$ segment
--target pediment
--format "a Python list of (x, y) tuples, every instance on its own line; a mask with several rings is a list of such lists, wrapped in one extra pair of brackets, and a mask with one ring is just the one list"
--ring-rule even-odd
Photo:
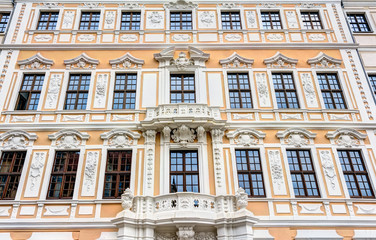
[(135, 132), (125, 129), (115, 129), (108, 132), (101, 134), (101, 138), (104, 140), (107, 140), (107, 144), (112, 147), (119, 148), (125, 148), (130, 146), (134, 144), (136, 142), (133, 140), (138, 140), (141, 136), (139, 133)]
[(316, 57), (309, 59), (308, 59), (307, 63), (311, 65), (312, 68), (339, 68), (342, 62), (342, 60), (331, 57), (322, 52), (320, 52)]
[(169, 66), (176, 67), (179, 71), (183, 71), (189, 68), (194, 67), (203, 67), (205, 66), (205, 62), (209, 59), (210, 55), (210, 54), (205, 53), (199, 49), (192, 47), (188, 47), (188, 54), (185, 52), (180, 52), (177, 58), (174, 59), (174, 57), (176, 49), (175, 47), (170, 47), (161, 51), (160, 53), (154, 54), (154, 58), (160, 63), (160, 67), (171, 67)]
[(254, 61), (253, 59), (249, 59), (241, 56), (235, 52), (232, 55), (227, 58), (220, 60), (219, 62), (222, 66), (224, 68), (251, 68)]
[(181, 0), (175, 0), (177, 1), (172, 1), (168, 3), (164, 4), (164, 7), (168, 9), (179, 9), (183, 10), (188, 9), (194, 9), (198, 7), (198, 4), (192, 3), (191, 1)]
[(81, 132), (75, 129), (64, 129), (52, 134), (48, 135), (49, 139), (54, 141), (57, 147), (60, 148), (76, 148), (80, 146), (85, 141), (89, 139), (90, 135), (85, 132)]
[(226, 134), (227, 137), (236, 144), (246, 146), (256, 145), (257, 144), (262, 143), (262, 140), (266, 137), (266, 133), (257, 130), (246, 128), (242, 128), (234, 131), (231, 131)]
[(66, 69), (96, 69), (97, 65), (99, 64), (99, 60), (97, 60), (88, 56), (86, 53), (83, 53), (77, 57), (68, 60), (64, 60), (64, 64), (66, 65)]
[(352, 147), (360, 145), (362, 141), (366, 139), (367, 135), (358, 131), (354, 129), (346, 128), (340, 128), (335, 131), (329, 132), (326, 135), (327, 138), (331, 140), (336, 144), (340, 146), (348, 147)]
[(21, 130), (10, 130), (0, 135), (0, 141), (1, 141), (4, 148), (15, 149), (24, 149), (31, 144), (29, 144), (29, 143), (36, 140), (38, 136), (34, 133), (29, 133), (25, 131)]
[(298, 59), (294, 59), (286, 56), (279, 52), (278, 52), (273, 56), (269, 58), (265, 59), (264, 60), (264, 64), (266, 64), (268, 68), (295, 68), (296, 65), (298, 61)]
[(126, 54), (119, 58), (112, 60), (109, 61), (109, 62), (113, 69), (122, 69), (137, 68), (141, 68), (144, 63), (144, 60), (140, 59), (137, 58), (133, 56), (128, 52)]
[(283, 143), (297, 147), (302, 147), (300, 146), (306, 145), (313, 141), (317, 134), (305, 129), (301, 128), (290, 128), (283, 131), (278, 131), (276, 135)]
[(36, 69), (40, 70), (45, 69), (49, 70), (50, 68), (54, 63), (54, 61), (46, 58), (44, 57), (39, 53), (38, 53), (33, 56), (29, 58), (22, 60), (18, 61), (18, 65), (20, 66), (20, 69), (25, 70), (23, 69), (31, 70)]

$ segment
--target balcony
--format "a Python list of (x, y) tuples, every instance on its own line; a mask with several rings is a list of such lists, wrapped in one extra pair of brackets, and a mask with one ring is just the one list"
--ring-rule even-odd
[(235, 195), (225, 195), (217, 196), (197, 193), (185, 192), (175, 193), (157, 196), (134, 196), (128, 188), (122, 196), (122, 206), (124, 210), (117, 215), (112, 221), (119, 229), (117, 237), (120, 239), (155, 239), (158, 234), (165, 234), (181, 236), (191, 236), (186, 238), (177, 237), (172, 239), (198, 239), (193, 236), (210, 235), (215, 237), (209, 239), (227, 239), (228, 233), (233, 234), (233, 239), (252, 239), (253, 235), (253, 231), (252, 227), (258, 220), (250, 211), (245, 208), (248, 206), (248, 196), (243, 189), (239, 189)]
[(177, 104), (162, 104), (155, 108), (148, 108), (147, 110), (146, 117), (141, 123), (143, 127), (150, 127), (161, 128), (167, 124), (177, 124), (185, 123), (190, 125), (190, 127), (204, 126), (217, 127), (224, 126), (225, 120), (221, 119), (220, 111), (218, 107), (210, 107), (205, 104), (200, 104), (192, 103), (188, 104), (182, 103)]

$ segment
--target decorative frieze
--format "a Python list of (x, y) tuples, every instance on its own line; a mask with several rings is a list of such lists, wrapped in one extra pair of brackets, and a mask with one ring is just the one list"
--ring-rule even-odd
[(285, 180), (284, 181), (284, 176), (280, 154), (279, 150), (268, 150), (268, 154), (269, 162), (271, 173), (273, 189), (274, 195), (285, 195), (287, 194)]
[(45, 164), (47, 153), (45, 152), (35, 152), (34, 151), (32, 160), (30, 166), (29, 174), (25, 191), (24, 197), (38, 197), (42, 178), (42, 175)]
[(93, 108), (104, 108), (106, 105), (106, 96), (107, 90), (108, 74), (99, 74), (98, 77), (96, 84), (95, 93), (94, 104)]
[(198, 6), (198, 4), (194, 3), (190, 2), (192, 1), (182, 0), (174, 0), (176, 1), (172, 1), (166, 4), (164, 4), (164, 7), (168, 9), (177, 9), (181, 10), (192, 9), (196, 9)]
[(86, 161), (83, 180), (82, 191), (81, 196), (95, 196), (97, 171), (99, 159), (99, 151), (88, 151), (86, 157)]

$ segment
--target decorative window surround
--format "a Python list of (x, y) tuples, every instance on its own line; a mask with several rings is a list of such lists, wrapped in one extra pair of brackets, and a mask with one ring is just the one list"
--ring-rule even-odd
[(253, 59), (249, 59), (241, 56), (235, 52), (232, 55), (225, 59), (220, 60), (219, 62), (222, 66), (224, 68), (252, 68), (252, 63), (253, 65), (254, 61)]
[(37, 53), (37, 54), (27, 59), (18, 61), (17, 63), (20, 67), (21, 70), (41, 70), (45, 69), (49, 70), (50, 68), (54, 63), (54, 61), (46, 58), (44, 57), (39, 53)]
[(115, 148), (125, 148), (129, 147), (133, 145), (137, 145), (137, 140), (142, 136), (139, 133), (131, 131), (127, 129), (115, 129), (108, 132), (104, 133), (100, 135), (101, 137), (104, 141), (103, 145)]
[(363, 140), (365, 140), (367, 136), (367, 134), (365, 134), (361, 133), (356, 130), (347, 128), (341, 128), (334, 131), (328, 132), (326, 135), (327, 138), (330, 139), (331, 143), (340, 146), (349, 147), (353, 147), (364, 144)]
[(269, 58), (265, 59), (264, 60), (264, 64), (268, 65), (267, 66), (267, 68), (295, 68), (296, 65), (298, 61), (298, 59), (296, 59), (290, 58), (286, 56), (279, 52), (278, 52), (273, 56)]
[(290, 128), (284, 131), (280, 131), (275, 135), (281, 140), (281, 144), (285, 144), (292, 145), (295, 147), (301, 147), (304, 145), (310, 144), (314, 144), (314, 142), (313, 141), (317, 134), (313, 133), (308, 130), (301, 128)]
[(126, 54), (119, 58), (112, 60), (109, 61), (110, 65), (112, 65), (112, 69), (125, 69), (138, 68), (142, 68), (143, 63), (144, 65), (144, 60), (143, 60), (136, 58), (133, 56), (128, 52)]
[(343, 237), (337, 234), (336, 230), (304, 230), (298, 229), (297, 231), (297, 235), (295, 236), (295, 240), (324, 240), (322, 239), (329, 240), (341, 240), (344, 238)]
[(308, 59), (307, 63), (313, 68), (339, 68), (342, 62), (342, 60), (331, 57), (322, 52), (320, 52), (316, 57)]
[(85, 53), (82, 53), (81, 55), (75, 58), (68, 60), (64, 60), (64, 64), (66, 65), (66, 69), (68, 70), (73, 69), (94, 69), (94, 71), (99, 63), (99, 60), (94, 59), (90, 57)]
[(36, 139), (37, 139), (37, 135), (34, 133), (29, 133), (25, 131), (21, 130), (10, 130), (0, 135), (0, 146), (5, 149), (24, 149), (27, 147), (31, 147)]
[(83, 145), (84, 146), (86, 142), (89, 138), (90, 137), (87, 133), (83, 132), (81, 133), (80, 131), (73, 129), (65, 129), (60, 131), (53, 134), (48, 135), (49, 139), (52, 140), (52, 145), (57, 147), (60, 148), (77, 148), (81, 145)]
[(242, 129), (238, 129), (235, 131), (231, 131), (226, 134), (226, 135), (230, 140), (230, 144), (234, 144), (241, 145), (245, 147), (249, 147), (250, 146), (259, 144), (263, 144), (263, 140), (266, 136), (266, 134), (260, 131), (259, 131), (252, 129), (244, 128), (240, 128)]

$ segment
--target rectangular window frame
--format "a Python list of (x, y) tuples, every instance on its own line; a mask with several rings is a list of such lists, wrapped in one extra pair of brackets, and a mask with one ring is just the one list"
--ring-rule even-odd
[[(302, 24), (302, 28), (308, 30), (320, 30), (324, 29), (323, 22), (321, 18), (321, 16), (320, 11), (302, 11), (300, 12)], [(312, 21), (312, 17), (311, 14), (317, 14), (318, 20), (319, 21)], [(309, 18), (309, 21), (306, 21), (303, 19), (303, 15), (306, 14), (308, 14)], [(320, 24), (320, 28), (315, 28), (314, 22), (319, 22)], [(309, 23), (310, 23), (310, 28), (307, 28), (305, 25), (306, 22)]]
[[(289, 166), (289, 170), (291, 178), (293, 174), (298, 174), (303, 177), (301, 178), (304, 179), (304, 174), (309, 174), (313, 175), (315, 179), (315, 183), (317, 187), (316, 189), (318, 193), (318, 195), (314, 195), (310, 196), (309, 197), (307, 188), (308, 189), (306, 185), (306, 181), (302, 180), (305, 195), (297, 195), (295, 194), (295, 190), (293, 187), (294, 195), (297, 198), (321, 198), (320, 185), (319, 187), (316, 171), (315, 172), (314, 160), (312, 156), (312, 151), (309, 149), (286, 149), (286, 153), (288, 164), (289, 165), (289, 161), (287, 152), (292, 151), (296, 152), (297, 154), (296, 155), (298, 159), (298, 162), (300, 170), (292, 170)], [(303, 170), (302, 167), (302, 162), (299, 153), (301, 151), (305, 151), (309, 153), (309, 156), (312, 167), (312, 170)]]
[[(264, 30), (280, 30), (284, 29), (280, 11), (272, 11), (264, 10), (260, 12), (260, 18), (263, 31)], [(273, 13), (278, 13), (279, 19), (279, 21), (273, 21), (271, 15)], [(265, 14), (268, 13), (268, 21), (263, 21), (263, 14)], [(270, 28), (266, 28), (264, 25), (264, 22), (266, 22), (270, 23)], [(279, 29), (277, 24), (276, 27), (274, 24), (275, 22), (279, 22), (280, 23), (280, 27)]]
[[(69, 75), (65, 96), (64, 106), (64, 110), (86, 110), (88, 106), (88, 103), (90, 87), (92, 79), (92, 74), (90, 73), (74, 73)], [(76, 76), (78, 75), (80, 76), (79, 80), (79, 84), (77, 90), (69, 90), (70, 82), (72, 80), (71, 78), (72, 76)], [(79, 95), (82, 94), (87, 94), (86, 103), (85, 109), (79, 109), (77, 108), (79, 104), (78, 105)], [(73, 94), (76, 93), (74, 108), (75, 109), (67, 109), (68, 94)], [(80, 90), (83, 75), (90, 76), (88, 90)]]
[[(131, 150), (123, 150), (109, 149), (107, 152), (104, 181), (103, 188), (103, 199), (117, 199), (121, 198), (121, 194), (128, 188), (130, 188), (132, 183), (132, 174), (133, 156), (133, 151)], [(116, 152), (125, 154), (130, 154), (130, 156), (126, 161), (126, 165), (128, 165), (127, 162), (128, 159), (130, 162), (130, 170), (121, 171), (121, 166), (122, 162), (118, 161), (117, 167), (116, 171), (108, 171), (107, 168), (109, 162), (110, 152)], [(114, 196), (105, 196), (106, 188), (106, 177), (109, 175), (116, 175), (115, 194)], [(119, 190), (120, 180), (121, 176), (128, 177), (129, 179), (129, 186), (127, 186), (123, 187), (121, 191), (117, 191), (116, 190), (117, 189)], [(123, 156), (124, 155), (119, 155), (118, 160)]]
[[(230, 109), (252, 109), (254, 108), (254, 104), (250, 76), (249, 72), (227, 72), (227, 83), (229, 94)], [(240, 107), (238, 108), (234, 107), (234, 108), (230, 105), (232, 105), (231, 99), (231, 95), (232, 91), (234, 93), (239, 93), (239, 101)], [(249, 85), (249, 89), (243, 89), (240, 87), (239, 76), (240, 75), (247, 75), (248, 85)], [(246, 105), (248, 103), (243, 103), (241, 93), (245, 93), (245, 92), (249, 93), (251, 102), (250, 101), (251, 107), (245, 107), (242, 105)], [(230, 89), (229, 76), (230, 75), (235, 75), (236, 73), (237, 89)]]
[[(186, 31), (193, 30), (193, 12), (191, 11), (171, 11), (170, 14), (170, 30), (173, 31)], [(191, 21), (183, 21), (183, 14), (185, 13), (190, 13), (190, 17)], [(172, 14), (176, 14), (178, 13), (180, 14), (179, 21), (172, 21)], [(180, 23), (179, 25), (179, 29), (173, 29), (172, 22)], [(190, 23), (190, 28), (184, 28), (184, 23)]]
[[(196, 92), (196, 77), (194, 73), (171, 73), (170, 76), (170, 102), (171, 104), (186, 103), (196, 103), (197, 99)], [(193, 76), (193, 84), (194, 90), (184, 90), (184, 76)], [(172, 77), (174, 76), (180, 76), (181, 78), (181, 90), (172, 90)], [(182, 101), (177, 103), (172, 103), (172, 94), (179, 94), (179, 92), (182, 96)], [(193, 102), (185, 102), (184, 99), (185, 101), (184, 95), (185, 93), (192, 94), (193, 92), (194, 96)]]
[[(235, 165), (236, 165), (235, 169), (236, 169), (238, 185), (240, 186), (239, 181), (239, 173), (248, 175), (248, 177), (250, 188), (250, 192), (251, 194), (247, 197), (254, 198), (265, 198), (266, 196), (265, 180), (264, 176), (262, 163), (263, 159), (262, 158), (260, 149), (239, 148), (235, 149)], [(262, 187), (264, 194), (262, 195), (255, 195), (253, 191), (252, 173), (253, 174), (260, 174), (262, 178)], [(237, 151), (246, 151), (247, 155), (247, 170), (239, 170), (238, 167)], [(250, 167), (250, 162), (249, 151), (257, 151), (258, 153), (260, 170), (251, 170)]]
[[(136, 31), (141, 30), (142, 15), (141, 12), (133, 11), (123, 11), (121, 12), (120, 21), (120, 30), (123, 31)], [(123, 21), (123, 16), (126, 14), (130, 14), (130, 20), (128, 21)], [(133, 20), (134, 14), (138, 14), (139, 16), (139, 21), (135, 21)], [(123, 27), (123, 23), (128, 23), (129, 21), (129, 26), (126, 28), (124, 25)], [(138, 28), (137, 27), (136, 28), (137, 24), (134, 23), (138, 23)], [(133, 29), (134, 28), (136, 29)]]
[[(2, 34), (6, 32), (9, 25), (10, 17), (11, 17), (11, 13), (9, 12), (0, 12), (0, 34)], [(4, 16), (7, 16), (6, 21), (4, 21)]]
[[(349, 109), (348, 103), (347, 103), (345, 94), (338, 72), (316, 72), (317, 83), (319, 88), (321, 92), (321, 96), (323, 100), (323, 103), (325, 107), (325, 109), (337, 109), (341, 110), (345, 109)], [(340, 90), (332, 90), (331, 88), (328, 90), (322, 90), (320, 84), (319, 75), (324, 75), (326, 76), (325, 79), (328, 80), (327, 76), (330, 75), (335, 75), (339, 86)], [(343, 100), (344, 106), (344, 108), (338, 108), (336, 103), (335, 105), (335, 102), (333, 96), (333, 92), (337, 92), (337, 93), (341, 92)], [(329, 92), (333, 103), (334, 104), (334, 108), (328, 108), (324, 98), (324, 96), (323, 92)]]
[(368, 76), (371, 87), (371, 90), (376, 97), (376, 73), (369, 73)]
[[(346, 12), (346, 21), (348, 21), (349, 26), (352, 32), (355, 33), (372, 33), (373, 31), (371, 24), (371, 20), (370, 22), (366, 12)], [(361, 29), (360, 24), (363, 24), (358, 22), (357, 17), (356, 19), (355, 17), (356, 21), (355, 23), (351, 23), (349, 19), (349, 16), (353, 16), (354, 15), (362, 15), (364, 17), (365, 25), (367, 26), (368, 30), (369, 31), (355, 31), (352, 24), (356, 24), (358, 29)]]
[[(22, 77), (21, 85), (17, 96), (17, 100), (14, 109), (17, 111), (34, 111), (38, 110), (40, 98), (42, 94), (43, 86), (44, 86), (45, 74), (43, 73), (32, 73), (28, 74), (24, 74)], [(26, 77), (31, 77), (29, 76), (33, 76), (33, 81), (31, 86), (31, 90), (22, 90), (23, 87), (26, 79)], [(26, 105), (24, 109), (20, 109), (21, 107), (19, 106), (21, 99), (21, 94), (23, 93), (27, 93), (29, 94), (27, 100)], [(36, 109), (29, 109), (33, 94), (39, 94), (39, 98), (34, 98), (34, 100), (39, 102), (37, 104), (32, 106), (36, 106)], [(43, 77), (41, 86), (39, 84), (40, 90), (33, 90), (35, 86), (37, 76), (38, 77)]]
[[(337, 149), (337, 154), (339, 162), (341, 166), (342, 173), (345, 179), (345, 181), (346, 187), (350, 196), (350, 198), (357, 199), (374, 199), (375, 197), (375, 193), (369, 173), (362, 150), (358, 149)], [(356, 196), (351, 196), (349, 189), (347, 187), (346, 175), (351, 175), (356, 176), (361, 175), (366, 176), (372, 195), (373, 196), (362, 196), (358, 181), (358, 180), (355, 176), (355, 184), (357, 188), (357, 190), (360, 195)], [(358, 152), (361, 159), (364, 170), (365, 171), (354, 171), (354, 167), (353, 163), (349, 157), (350, 161), (349, 161), (352, 171), (344, 171), (339, 152), (347, 152), (347, 154), (352, 151), (357, 152)]]
[[(295, 83), (294, 73), (290, 72), (272, 72), (271, 74), (272, 76), (273, 88), (275, 95), (278, 109), (299, 109), (301, 108), (300, 97), (299, 99), (299, 94), (296, 82)], [(277, 92), (283, 92), (284, 94), (284, 98), (287, 106), (286, 108), (278, 106), (277, 96)], [(274, 84), (274, 76), (276, 75), (280, 75), (283, 85), (283, 89), (276, 89), (275, 85)], [(288, 101), (288, 97), (287, 93), (291, 93), (295, 91), (297, 107), (290, 107), (291, 104), (294, 104)], [(292, 83), (294, 88), (292, 89), (288, 89), (286, 88), (284, 75), (291, 75)]]
[[(172, 178), (171, 180), (172, 175), (183, 175), (183, 191), (181, 192), (187, 192), (187, 187), (185, 175), (196, 175), (198, 180), (198, 186), (197, 184), (198, 191), (194, 193), (200, 193), (200, 166), (199, 152), (198, 149), (181, 150), (177, 149), (170, 149), (169, 154), (169, 193), (174, 193), (174, 191), (172, 191), (172, 182), (171, 184)], [(183, 165), (184, 167), (183, 171), (172, 171), (171, 168), (171, 153), (174, 152), (184, 153), (183, 161), (184, 161)], [(186, 171), (185, 153), (193, 152), (197, 154), (197, 171)]]
[[(52, 31), (56, 30), (58, 26), (57, 26), (59, 19), (59, 15), (60, 15), (59, 11), (40, 11), (38, 21), (37, 23), (36, 30), (41, 31)], [(45, 14), (48, 13), (49, 15), (49, 16), (47, 21), (42, 21), (47, 23), (45, 29), (39, 29), (40, 27), (41, 19), (43, 14)], [(51, 21), (52, 15), (53, 13), (57, 13), (57, 17), (56, 22), (55, 21)], [(56, 23), (55, 24), (53, 29), (49, 29), (50, 25), (50, 23)]]
[[(76, 186), (75, 180), (77, 180), (77, 173), (81, 171), (78, 170), (81, 152), (80, 150), (72, 150), (62, 151), (58, 150), (60, 151), (55, 151), (53, 165), (51, 171), (50, 177), (47, 194), (47, 199), (73, 199)], [(58, 171), (54, 172), (55, 165), (57, 160), (57, 157), (58, 153), (67, 153), (69, 158), (71, 153), (72, 154), (77, 154), (76, 164), (76, 171), (67, 171), (68, 165), (69, 165), (69, 161), (67, 159), (64, 163), (64, 167), (63, 171)], [(62, 179), (58, 197), (50, 196), (50, 191), (51, 191), (55, 192), (51, 189), (52, 185), (52, 181), (54, 176), (62, 176)], [(73, 177), (74, 179), (73, 189), (71, 189), (71, 196), (62, 196), (65, 189), (64, 186), (68, 177)]]
[[(9, 168), (12, 171), (16, 162), (18, 152), (19, 153), (23, 154), (23, 158), (22, 163), (19, 164), (20, 168), (20, 171), (18, 172), (9, 171), (5, 172), (4, 173), (0, 172), (0, 178), (5, 177), (6, 177), (6, 181), (5, 185), (4, 190), (0, 195), (0, 200), (15, 200), (16, 195), (17, 197), (18, 188), (23, 186), (19, 185), (21, 177), (25, 163), (27, 155), (27, 151), (3, 151), (1, 152), (0, 161), (0, 165), (3, 161), (4, 155), (7, 154), (13, 154), (11, 164)], [(17, 189), (13, 197), (8, 195), (7, 197), (6, 194), (8, 191), (11, 184), (11, 180), (12, 176), (14, 178), (13, 180), (18, 177), (18, 183), (14, 184), (13, 188), (17, 187)]]
[[(138, 73), (130, 72), (120, 72), (115, 74), (114, 87), (113, 94), (112, 109), (115, 110), (134, 109), (136, 109), (137, 96), (138, 80)], [(125, 75), (126, 77), (124, 86), (124, 90), (116, 90), (117, 83), (116, 85), (117, 79), (118, 76), (122, 76), (120, 75)], [(123, 98), (122, 108), (115, 108), (115, 99), (116, 93), (123, 94), (124, 94)], [(133, 89), (127, 89), (129, 85), (128, 82), (131, 79), (127, 78), (130, 76), (135, 76), (136, 78), (136, 83), (134, 84), (135, 88)], [(132, 104), (135, 106), (127, 108), (127, 99), (133, 99), (131, 98), (127, 98), (127, 93), (133, 93), (134, 95), (134, 103), (129, 103), (131, 106)]]
[[(79, 30), (82, 31), (96, 31), (100, 30), (101, 16), (101, 12), (99, 11), (82, 11), (81, 14), (79, 25)], [(87, 21), (83, 21), (83, 15), (89, 13), (90, 13), (90, 19)], [(93, 16), (94, 12), (95, 14), (99, 14), (99, 20), (97, 21), (93, 21)], [(88, 23), (87, 29), (82, 29), (86, 27), (82, 26), (82, 23)], [(98, 24), (95, 28), (95, 24), (93, 29), (92, 27), (92, 23), (98, 23)]]
[[(221, 11), (220, 19), (221, 21), (221, 26), (222, 30), (241, 30), (243, 29), (242, 22), (242, 16), (240, 11)], [(229, 21), (223, 21), (223, 14), (229, 14)], [(239, 15), (239, 21), (237, 21), (233, 19), (233, 14), (235, 13)], [(225, 28), (223, 24), (223, 22), (227, 22), (230, 24), (229, 27), (230, 28)], [(238, 24), (232, 24), (234, 23), (240, 23)]]

